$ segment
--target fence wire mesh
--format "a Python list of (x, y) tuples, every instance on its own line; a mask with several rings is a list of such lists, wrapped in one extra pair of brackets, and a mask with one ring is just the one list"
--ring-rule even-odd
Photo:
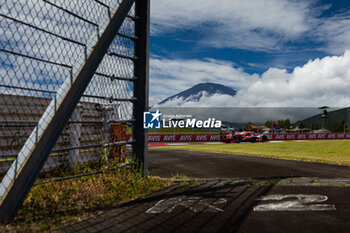
[[(35, 141), (28, 142), (32, 134), (39, 134), (51, 116), (43, 120), (44, 113), (51, 112), (63, 95), (62, 89), (69, 88), (69, 85), (100, 36), (101, 32), (111, 19), (111, 15), (123, 1), (109, 0), (70, 0), (0, 0), (0, 138), (0, 172), (3, 177), (23, 149), (30, 150)], [(90, 174), (106, 168), (112, 168), (128, 161), (128, 157), (131, 153), (128, 145), (131, 141), (133, 100), (134, 62), (134, 6), (130, 11), (113, 42), (103, 59), (55, 145), (41, 172), (37, 183)]]

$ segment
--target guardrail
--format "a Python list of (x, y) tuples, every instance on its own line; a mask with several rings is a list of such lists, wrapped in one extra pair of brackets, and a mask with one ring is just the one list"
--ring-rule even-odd
[[(220, 141), (220, 134), (151, 134), (147, 136), (150, 143), (175, 142), (216, 142)], [(296, 140), (327, 140), (346, 139), (350, 139), (350, 133), (287, 133), (285, 134), (265, 134), (269, 139), (271, 141)]]
[(266, 134), (271, 141), (282, 140), (325, 140), (344, 139), (350, 139), (350, 133), (288, 133), (284, 134)]
[(159, 142), (205, 142), (216, 141), (220, 141), (220, 134), (151, 134), (149, 135), (148, 136), (148, 140), (150, 143)]

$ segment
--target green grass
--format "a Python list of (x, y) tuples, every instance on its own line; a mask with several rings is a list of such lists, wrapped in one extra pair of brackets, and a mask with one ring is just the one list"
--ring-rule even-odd
[(160, 147), (157, 149), (176, 149), (200, 151), (205, 151), (231, 154), (250, 155), (274, 158), (318, 162), (335, 164), (350, 165), (350, 140), (321, 140), (317, 141), (294, 142), (278, 143), (253, 143), (231, 144), (207, 145), (192, 145), (176, 146)]
[(170, 179), (151, 178), (153, 177), (145, 178), (138, 174), (132, 174), (129, 169), (121, 169), (96, 175), (35, 186), (32, 188), (16, 218), (8, 225), (0, 225), (0, 232), (35, 232), (50, 231), (71, 222), (79, 221), (102, 212), (103, 210), (112, 208), (121, 203), (130, 200), (171, 185), (172, 183)]

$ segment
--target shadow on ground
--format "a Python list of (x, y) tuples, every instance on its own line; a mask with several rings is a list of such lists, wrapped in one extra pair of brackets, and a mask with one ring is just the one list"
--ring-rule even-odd
[(268, 193), (273, 186), (254, 186), (239, 184), (230, 184), (222, 182), (210, 182), (202, 185), (178, 185), (152, 194), (143, 198), (121, 205), (120, 207), (82, 222), (62, 228), (57, 232), (236, 232), (257, 203), (257, 198)]

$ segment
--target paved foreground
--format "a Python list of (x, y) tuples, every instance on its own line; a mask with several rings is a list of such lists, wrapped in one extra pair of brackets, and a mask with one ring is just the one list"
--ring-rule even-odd
[[(164, 190), (134, 201), (125, 204), (115, 209), (108, 211), (103, 214), (74, 225), (68, 226), (60, 230), (60, 232), (212, 232), (288, 232), (292, 233), (299, 232), (350, 232), (350, 187), (307, 186), (253, 185), (218, 182), (209, 182), (201, 185), (174, 186)], [(263, 200), (276, 198), (280, 200)]]
[[(167, 177), (177, 174), (182, 174), (192, 177), (209, 179), (216, 178), (229, 178), (233, 180), (215, 181), (209, 181), (194, 185), (176, 185), (119, 206), (102, 214), (79, 223), (62, 228), (59, 232), (243, 232), (285, 232), (289, 233), (318, 232), (350, 232), (350, 167), (342, 166), (244, 156), (198, 152), (163, 150), (150, 150), (150, 174)], [(249, 179), (245, 181), (234, 180), (238, 179)], [(282, 182), (277, 180), (288, 178)]]

